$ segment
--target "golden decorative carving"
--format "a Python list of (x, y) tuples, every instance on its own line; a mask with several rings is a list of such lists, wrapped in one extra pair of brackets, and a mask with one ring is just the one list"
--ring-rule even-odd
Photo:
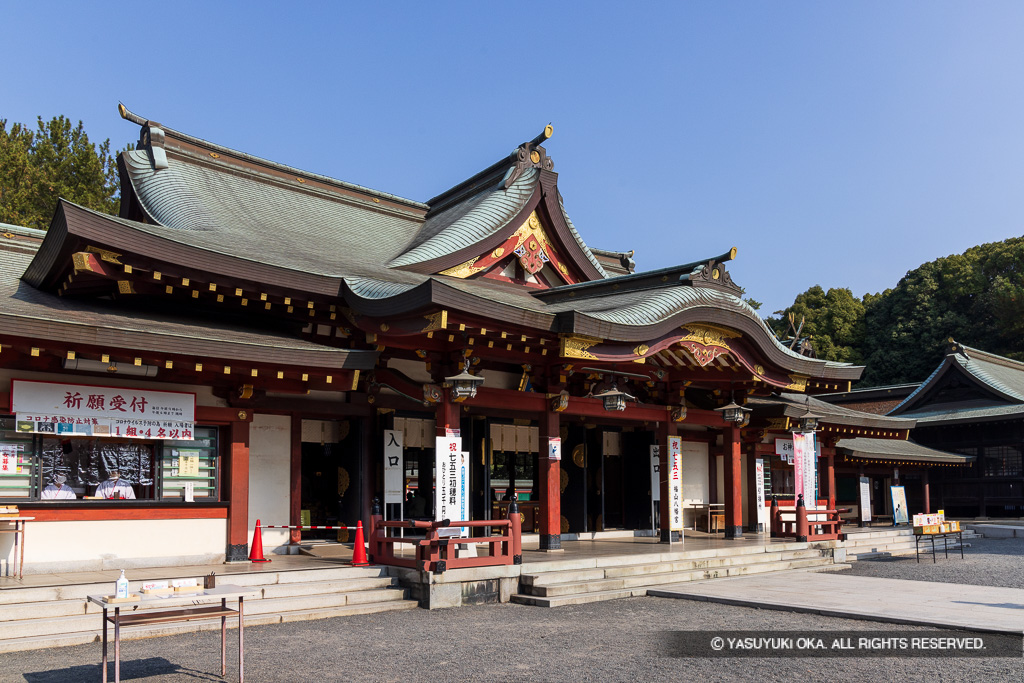
[(789, 417), (784, 417), (782, 418), (770, 418), (768, 421), (768, 430), (780, 430), (785, 431), (789, 429)]
[(120, 261), (122, 254), (92, 246), (87, 246), (85, 251), (97, 254), (100, 258), (103, 261), (118, 265), (124, 265)]
[(578, 335), (576, 336), (561, 338), (561, 356), (568, 358), (575, 358), (592, 360), (596, 360), (597, 356), (586, 350), (602, 342), (603, 339)]
[(211, 157), (215, 159), (221, 158), (220, 157), (220, 155), (218, 153), (214, 152), (210, 152), (209, 155)]
[(424, 405), (430, 405), (438, 403), (442, 400), (442, 393), (443, 389), (439, 385), (425, 384), (423, 386), (423, 399)]
[(475, 267), (475, 263), (480, 259), (479, 255), (459, 265), (440, 272), (439, 274), (464, 279), (481, 271), (483, 267)]
[(793, 381), (784, 387), (784, 389), (801, 392), (806, 392), (808, 377), (790, 373), (789, 378)]
[(421, 329), (421, 332), (431, 332), (448, 328), (447, 327), (447, 311), (443, 310), (438, 312), (429, 314), (423, 316), (427, 321), (427, 325)]
[(584, 467), (585, 461), (585, 456), (584, 454), (585, 448), (583, 444), (580, 444), (573, 448), (572, 455), (572, 460), (575, 465), (580, 468)]
[(551, 399), (551, 410), (554, 412), (562, 412), (568, 407), (569, 394), (565, 389)]
[(338, 467), (338, 493), (339, 497), (343, 497), (350, 485), (350, 476), (347, 470), (343, 467)]
[(495, 248), (492, 253), (492, 257), (496, 259), (502, 257), (504, 253), (504, 248), (499, 246), (500, 247)]
[(707, 346), (719, 346), (730, 349), (726, 339), (739, 338), (743, 335), (729, 329), (712, 325), (686, 325), (680, 328), (688, 332), (678, 340), (679, 342), (688, 341), (694, 341)]
[(567, 267), (564, 263), (560, 262), (558, 266), (558, 269), (563, 275), (567, 275), (568, 273)]
[(637, 356), (643, 357), (647, 354), (649, 350), (649, 346), (645, 344), (641, 344), (633, 349), (633, 353)]
[(94, 272), (90, 265), (88, 255), (82, 252), (77, 252), (72, 255), (73, 263), (73, 269), (76, 274), (83, 271)]
[(134, 294), (135, 292), (130, 281), (126, 280), (118, 280), (118, 289), (119, 293), (124, 294)]
[(765, 371), (763, 366), (759, 364), (756, 364), (754, 370), (755, 368), (755, 373), (760, 376), (763, 376)]
[(385, 333), (389, 331), (390, 327), (387, 323), (381, 323), (380, 326), (380, 331)]
[(247, 412), (243, 410), (239, 411), (238, 410), (237, 416), (239, 420), (246, 420), (247, 418)]
[[(569, 482), (569, 476), (566, 470), (559, 468), (560, 488), (560, 492), (563, 493), (567, 487)], [(563, 520), (565, 519), (563, 516)]]
[(568, 533), (570, 530), (570, 525), (568, 519), (564, 515), (560, 515), (560, 529), (561, 533)]

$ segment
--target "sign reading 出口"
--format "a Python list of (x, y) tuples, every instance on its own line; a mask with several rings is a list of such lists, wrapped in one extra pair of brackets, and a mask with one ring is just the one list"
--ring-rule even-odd
[(64, 434), (71, 435), (176, 440), (194, 440), (195, 395), (189, 393), (19, 380), (13, 380), (12, 385), (12, 410), (16, 415), (16, 431), (24, 433)]

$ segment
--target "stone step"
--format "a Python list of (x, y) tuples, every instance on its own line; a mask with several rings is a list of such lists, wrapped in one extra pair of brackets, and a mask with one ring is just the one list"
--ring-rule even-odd
[[(647, 595), (647, 591), (651, 589), (651, 585), (619, 589), (548, 597), (524, 594), (515, 594), (510, 598), (514, 603), (543, 607), (557, 607), (574, 604), (582, 604), (631, 597)], [(821, 558), (829, 564), (811, 565), (809, 560), (797, 561), (808, 563), (808, 565), (776, 569), (753, 571), (748, 573), (770, 573), (780, 571), (825, 571), (849, 568), (849, 565), (832, 565), (830, 558)], [(701, 579), (690, 580), (712, 580), (719, 577), (706, 576)], [(751, 569), (768, 566), (762, 563), (761, 565), (750, 565)], [(677, 579), (671, 583), (686, 583)]]
[[(245, 623), (246, 627), (296, 621), (341, 617), (398, 610), (418, 609), (418, 602), (411, 600), (389, 600), (377, 603), (369, 602), (335, 607), (250, 615), (246, 609)], [(53, 634), (6, 638), (0, 638), (0, 653), (95, 643), (102, 642), (102, 624), (97, 616), (89, 619), (91, 628), (79, 631), (71, 631)], [(192, 632), (218, 630), (221, 626), (218, 618), (126, 628), (121, 633), (123, 641)], [(228, 619), (229, 629), (234, 630), (237, 626), (237, 621)], [(233, 635), (229, 635), (227, 648), (231, 649)], [(112, 639), (112, 632), (107, 636)]]
[[(246, 599), (252, 601), (268, 598), (281, 598), (308, 595), (338, 593), (352, 593), (358, 591), (386, 588), (397, 584), (397, 579), (389, 577), (372, 577), (360, 579), (347, 579), (302, 583), (288, 583), (253, 587), (260, 590), (262, 594)], [(0, 622), (28, 619), (61, 617), (102, 612), (102, 608), (94, 603), (87, 603), (83, 597), (79, 599), (45, 600), (36, 602), (8, 603), (0, 610)], [(104, 587), (109, 591), (109, 586)]]
[[(340, 567), (338, 568), (269, 572), (235, 573), (218, 575), (218, 583), (236, 585), (245, 587), (321, 581), (387, 577), (387, 569), (380, 567)], [(113, 591), (114, 581), (55, 586), (8, 588), (0, 589), (0, 605), (29, 602), (38, 602), (79, 599), (84, 601), (88, 595), (100, 594)], [(143, 581), (132, 579), (131, 585), (134, 590)], [(147, 580), (159, 580), (166, 577), (157, 577)]]
[[(859, 546), (852, 548), (847, 548), (847, 555), (857, 555), (869, 552), (914, 551), (916, 545), (914, 540), (889, 543), (883, 543)], [(952, 539), (935, 539), (935, 548), (954, 547), (959, 547), (959, 541)], [(919, 545), (922, 549), (926, 547), (930, 549), (932, 544), (930, 540), (922, 540)], [(965, 539), (964, 543), (966, 546), (967, 542)]]
[(571, 583), (562, 583), (527, 587), (526, 594), (542, 597), (553, 597), (595, 592), (611, 592), (619, 590), (629, 590), (640, 587), (707, 579), (827, 565), (833, 564), (830, 557), (819, 557), (742, 564), (704, 569), (692, 569), (688, 571), (670, 571), (654, 574), (640, 574), (594, 581)]

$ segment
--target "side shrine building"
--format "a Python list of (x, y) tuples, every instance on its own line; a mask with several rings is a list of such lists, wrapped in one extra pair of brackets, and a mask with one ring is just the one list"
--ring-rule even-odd
[[(24, 560), (29, 571), (245, 559), (257, 518), (265, 525), (349, 525), (368, 520), (373, 498), (386, 499), (388, 516), (434, 516), (434, 438), (459, 435), (469, 464), (465, 507), (471, 519), (497, 518), (508, 495), (518, 493), (525, 532), (535, 532), (541, 549), (559, 549), (563, 535), (617, 529), (671, 535), (668, 442), (681, 450), (681, 495), (686, 527), (710, 504), (723, 505), (726, 537), (757, 529), (761, 515), (754, 488), (755, 458), (765, 459), (766, 490), (793, 504), (783, 462), (768, 445), (794, 425), (787, 413), (734, 410), (751, 399), (785, 395), (793, 405), (809, 394), (847, 392), (863, 368), (809, 358), (785, 348), (747, 304), (728, 270), (737, 250), (719, 246), (719, 255), (679, 253), (680, 266), (633, 273), (632, 253), (592, 249), (570, 219), (545, 142), (552, 128), (432, 200), (416, 202), (271, 162), (207, 142), (134, 114), (121, 106), (121, 115), (141, 128), (137, 149), (120, 155), (121, 215), (110, 217), (60, 199), (47, 233), (8, 226), (0, 230), (0, 497), (34, 518)], [(914, 420), (865, 420), (844, 415), (822, 426), (819, 498), (835, 500), (833, 458), (839, 438), (905, 439)], [(302, 540), (299, 530), (267, 530), (262, 541), (272, 549)], [(385, 468), (399, 466), (398, 485), (386, 484)]]

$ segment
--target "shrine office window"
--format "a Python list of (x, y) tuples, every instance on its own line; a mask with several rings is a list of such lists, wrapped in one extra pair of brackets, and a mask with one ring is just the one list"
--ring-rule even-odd
[(148, 501), (164, 503), (219, 502), (220, 466), (218, 431), (216, 427), (196, 426), (193, 441), (179, 441), (107, 438), (22, 433), (16, 430), (16, 419), (11, 416), (0, 416), (0, 500), (11, 503), (39, 501), (59, 506), (70, 501)]

